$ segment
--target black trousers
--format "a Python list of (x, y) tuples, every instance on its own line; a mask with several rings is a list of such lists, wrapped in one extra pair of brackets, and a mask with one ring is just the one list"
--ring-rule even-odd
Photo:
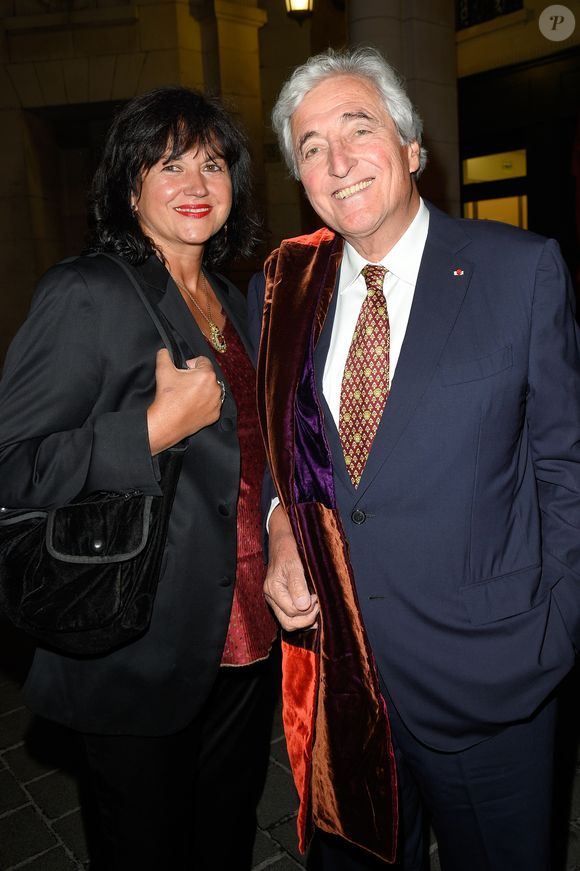
[(527, 721), (511, 725), (479, 744), (457, 753), (441, 753), (425, 746), (410, 733), (390, 703), (389, 710), (397, 763), (400, 809), (399, 849), (396, 866), (389, 866), (333, 836), (317, 831), (308, 858), (309, 871), (386, 871), (388, 867), (403, 871), (429, 871), (425, 810), (437, 837), (441, 871), (547, 871), (550, 867), (550, 837), (556, 700), (552, 699)]
[(256, 806), (261, 794), (267, 770), (270, 734), (275, 696), (272, 662), (265, 661), (250, 666), (221, 668), (215, 685), (202, 711), (188, 727), (177, 734), (159, 737), (117, 736), (86, 734), (82, 736), (89, 770), (89, 783), (94, 801), (93, 826), (89, 826), (90, 871), (235, 871), (250, 869), (256, 826)]

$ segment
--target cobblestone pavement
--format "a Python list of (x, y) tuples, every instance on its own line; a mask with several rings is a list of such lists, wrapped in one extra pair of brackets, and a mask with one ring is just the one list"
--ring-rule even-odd
[[(75, 745), (68, 731), (33, 718), (23, 705), (20, 688), (30, 655), (30, 648), (25, 640), (0, 623), (0, 871), (86, 871), (89, 865), (76, 773)], [(282, 734), (280, 712), (278, 708), (272, 734), (269, 773), (258, 811), (259, 828), (254, 851), (254, 871), (294, 871), (304, 867), (304, 859), (297, 851), (296, 826), (297, 800), (291, 777)], [(560, 859), (553, 871), (580, 871), (580, 768), (575, 727), (577, 720), (575, 700), (579, 679), (575, 675), (568, 690), (564, 732), (559, 744), (559, 760), (562, 773), (556, 827), (564, 834)], [(439, 871), (436, 844), (432, 844), (432, 871)], [(572, 744), (572, 753), (565, 749)]]

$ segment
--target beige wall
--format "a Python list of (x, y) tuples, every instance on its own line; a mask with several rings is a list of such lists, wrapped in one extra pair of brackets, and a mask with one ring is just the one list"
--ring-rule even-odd
[(576, 22), (575, 31), (565, 40), (556, 42), (549, 39), (541, 33), (538, 23), (539, 17), (544, 9), (553, 4), (540, 0), (525, 0), (523, 9), (457, 33), (457, 69), (459, 78), (488, 70), (542, 58), (580, 44), (580, 0), (567, 0), (563, 5), (574, 14)]

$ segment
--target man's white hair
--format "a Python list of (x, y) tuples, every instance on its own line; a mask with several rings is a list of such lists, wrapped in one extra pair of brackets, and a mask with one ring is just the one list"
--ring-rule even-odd
[(340, 51), (331, 49), (310, 58), (302, 65), (296, 68), (282, 88), (272, 113), (272, 126), (277, 135), (281, 151), (292, 174), (298, 179), (299, 173), (292, 140), (291, 123), (292, 116), (308, 92), (327, 78), (337, 75), (357, 76), (369, 80), (380, 94), (386, 110), (394, 122), (403, 145), (416, 141), (420, 145), (419, 167), (415, 174), (418, 178), (425, 166), (427, 158), (426, 150), (421, 146), (422, 121), (405, 91), (399, 76), (376, 49), (368, 46)]

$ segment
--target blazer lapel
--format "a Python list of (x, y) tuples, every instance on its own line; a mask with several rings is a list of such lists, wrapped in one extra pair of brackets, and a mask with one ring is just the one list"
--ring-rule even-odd
[(446, 343), (453, 329), (470, 282), (473, 265), (457, 252), (469, 242), (468, 238), (450, 219), (438, 212), (431, 213), (430, 227), (418, 277), (409, 321), (388, 400), (357, 492), (363, 494), (391, 454), (402, 435), (418, 403), (428, 387)]
[[(190, 312), (181, 294), (170, 275), (157, 258), (152, 257), (140, 268), (143, 279), (157, 291), (155, 303), (184, 345), (185, 357), (208, 356), (209, 347)], [(238, 333), (251, 359), (248, 339), (241, 313), (237, 311), (233, 303), (226, 280), (220, 276), (206, 274), (227, 316)], [(215, 353), (214, 360), (217, 376), (227, 384), (227, 380), (219, 364), (219, 354)], [(232, 413), (233, 396), (228, 388), (223, 408)]]
[(185, 343), (190, 356), (207, 356), (207, 344), (201, 332), (197, 326), (180, 292), (172, 279), (168, 276), (165, 292), (159, 304), (160, 309), (175, 331)]
[[(191, 352), (191, 356), (207, 356), (209, 347), (201, 331), (198, 327), (173, 279), (168, 274), (164, 295), (159, 303), (159, 307), (174, 329), (184, 341)], [(228, 285), (221, 276), (211, 275), (204, 270), (207, 279), (211, 284), (226, 315), (236, 330), (246, 350), (250, 356), (250, 348), (247, 334), (241, 313), (237, 311), (232, 303)], [(219, 353), (214, 355), (219, 368)]]
[(176, 286), (166, 268), (156, 256), (152, 256), (137, 268), (150, 300), (159, 310), (169, 323), (175, 333), (182, 341), (183, 345), (182, 350), (186, 357), (203, 355), (208, 351), (204, 344), (204, 340), (199, 330), (193, 325), (194, 321)]

